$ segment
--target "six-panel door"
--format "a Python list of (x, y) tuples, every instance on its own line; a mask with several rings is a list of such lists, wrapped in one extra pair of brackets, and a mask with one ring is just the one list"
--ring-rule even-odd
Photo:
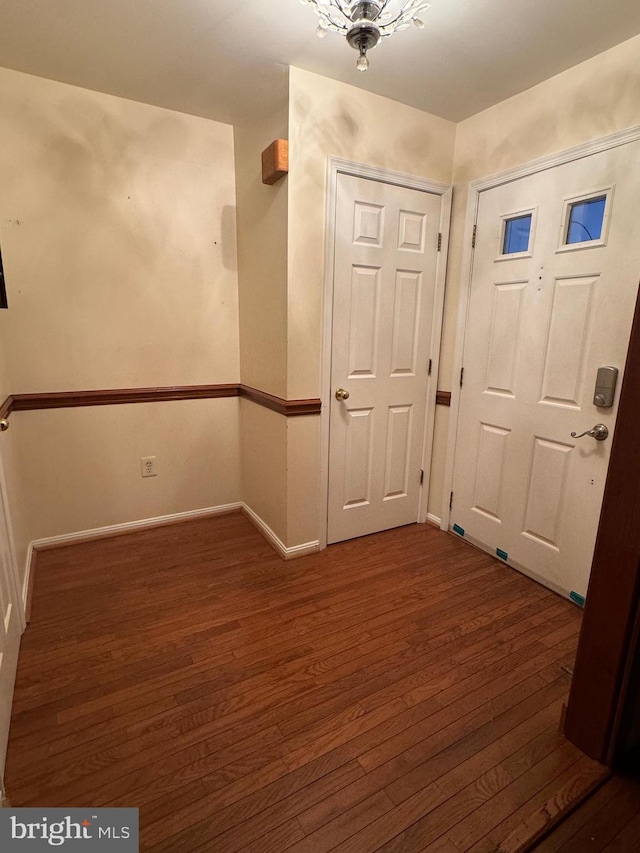
[[(328, 541), (334, 542), (417, 521), (428, 375), (434, 303), (441, 196), (342, 174), (338, 177), (334, 273)], [(348, 392), (348, 399), (335, 399), (338, 388)]]

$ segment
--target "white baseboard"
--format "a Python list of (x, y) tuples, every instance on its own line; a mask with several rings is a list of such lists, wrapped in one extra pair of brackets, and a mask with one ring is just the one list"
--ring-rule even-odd
[(441, 518), (432, 513), (427, 513), (426, 521), (440, 528), (442, 522)]
[(318, 540), (313, 541), (290, 547), (286, 546), (269, 526), (247, 504), (242, 504), (242, 510), (282, 558), (286, 560), (312, 553), (320, 550), (320, 544)]
[(22, 591), (22, 601), (23, 611), (26, 616), (26, 610), (31, 574), (37, 552), (76, 543), (111, 537), (136, 531), (172, 524), (177, 522), (186, 521), (213, 516), (242, 508), (242, 502), (233, 503), (183, 512), (118, 524), (33, 540), (28, 547), (25, 575)]
[(235, 502), (229, 504), (221, 505), (118, 524), (33, 540), (29, 545), (27, 554), (25, 575), (22, 590), (22, 602), (23, 612), (26, 612), (30, 580), (37, 552), (67, 545), (105, 538), (180, 522), (209, 517), (237, 510), (242, 510), (283, 559), (290, 559), (320, 550), (320, 544), (318, 540), (290, 547), (286, 546), (273, 531), (252, 509), (242, 502)]
[(184, 521), (213, 516), (242, 508), (241, 501), (228, 504), (194, 510), (118, 524), (40, 539), (33, 540), (30, 547), (36, 550), (42, 550), (85, 541), (109, 537), (116, 535), (175, 523), (180, 521)]

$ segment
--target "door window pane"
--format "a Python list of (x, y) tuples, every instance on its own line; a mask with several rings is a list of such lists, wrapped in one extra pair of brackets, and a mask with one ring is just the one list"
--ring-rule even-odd
[(566, 238), (566, 244), (581, 243), (601, 239), (606, 200), (606, 196), (599, 197), (573, 203), (570, 208)]
[(505, 225), (502, 252), (503, 255), (519, 253), (528, 251), (532, 219), (532, 214), (527, 214), (520, 216), (505, 220)]

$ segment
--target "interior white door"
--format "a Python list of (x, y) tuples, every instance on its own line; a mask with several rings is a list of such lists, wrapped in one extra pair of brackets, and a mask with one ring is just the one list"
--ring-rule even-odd
[[(640, 204), (640, 142), (604, 151), (480, 193), (464, 353), (464, 368), (455, 456), (451, 522), (459, 533), (563, 593), (586, 593), (616, 417), (618, 392), (612, 408), (594, 405), (597, 368), (609, 365), (620, 369), (619, 392), (640, 275), (640, 242), (637, 237), (637, 214)], [(609, 437), (601, 442), (590, 436), (572, 438), (599, 423), (608, 427)]]
[(2, 484), (2, 472), (0, 468), (0, 781), (3, 774), (6, 755), (15, 678), (22, 627), (22, 621), (19, 613), (18, 596), (15, 580), (15, 565), (10, 541), (5, 502), (6, 498)]
[(330, 543), (417, 521), (432, 335), (442, 197), (436, 194), (342, 174), (338, 176), (335, 236), (329, 472), (328, 541)]

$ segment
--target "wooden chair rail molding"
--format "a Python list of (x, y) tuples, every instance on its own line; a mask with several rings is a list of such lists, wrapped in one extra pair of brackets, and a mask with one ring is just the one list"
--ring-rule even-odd
[(0, 405), (0, 419), (7, 419), (13, 409), (13, 395), (9, 395)]
[[(239, 396), (288, 417), (319, 414), (321, 410), (321, 400), (316, 398), (295, 400), (287, 400), (243, 384), (229, 384), (155, 387), (145, 388), (53, 392), (9, 395), (0, 405), (0, 420), (8, 424), (8, 419), (12, 412), (48, 409), (181, 400), (222, 398)], [(436, 405), (450, 406), (451, 392), (438, 391), (436, 397)]]
[(47, 409), (166, 401), (236, 397), (244, 397), (256, 403), (286, 416), (296, 416), (321, 413), (321, 403), (320, 399), (287, 400), (239, 383), (228, 384), (155, 387), (143, 388), (53, 392), (9, 395), (0, 406), (0, 418), (7, 419), (12, 412)]

